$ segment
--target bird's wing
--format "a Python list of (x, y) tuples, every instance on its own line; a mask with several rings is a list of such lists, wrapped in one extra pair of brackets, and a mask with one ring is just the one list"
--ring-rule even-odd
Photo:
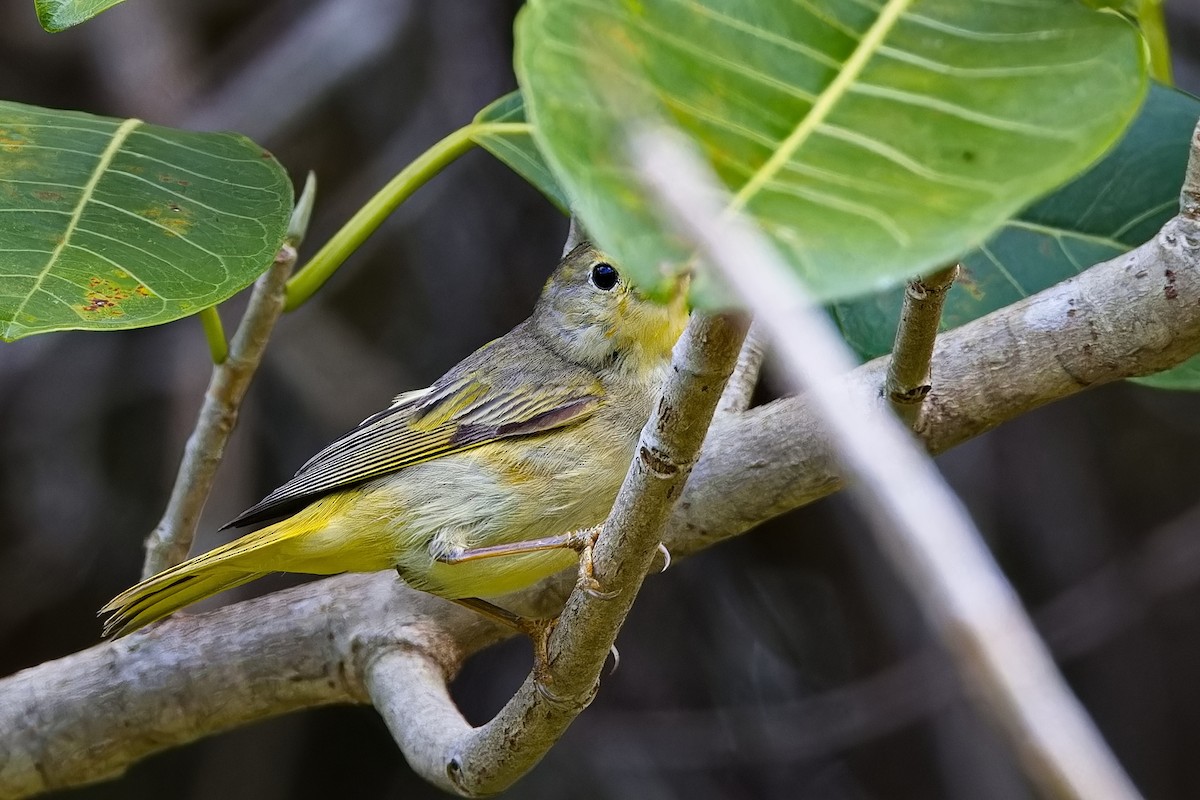
[(594, 412), (604, 398), (604, 390), (594, 378), (582, 381), (575, 375), (558, 385), (511, 383), (499, 387), (475, 371), (448, 375), (430, 388), (400, 395), (389, 408), (363, 421), (359, 426), (331, 444), (305, 463), (293, 478), (224, 527), (242, 526), (285, 515), (329, 492), (500, 439), (543, 432), (580, 421)]

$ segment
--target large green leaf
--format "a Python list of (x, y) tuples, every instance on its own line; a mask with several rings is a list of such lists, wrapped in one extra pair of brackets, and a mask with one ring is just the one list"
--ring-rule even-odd
[[(751, 214), (819, 297), (831, 300), (878, 289), (965, 252), (1028, 202), (1078, 173), (1113, 143), (1133, 115), (1145, 89), (1145, 55), (1137, 30), (1117, 14), (1092, 11), (1075, 0), (694, 0), (625, 0), (529, 0), (517, 23), (517, 71), (540, 150), (600, 245), (624, 260), (643, 284), (661, 278), (658, 265), (686, 260), (688, 254), (662, 227), (625, 153), (631, 120), (667, 120), (690, 137), (735, 199), (733, 205)], [(701, 302), (728, 302), (714, 295)]]
[(168, 322), (222, 301), (249, 284), (270, 265), (283, 239), (292, 204), (292, 189), (286, 174), (270, 154), (241, 135), (184, 132), (142, 123), (0, 102), (0, 338), (11, 340), (39, 332), (67, 329), (121, 329)]
[(39, 21), (45, 30), (52, 32), (58, 32), (88, 20), (102, 12), (124, 1), (125, 0), (35, 0), (35, 7)]
[(1194, 391), (1200, 390), (1200, 354), (1183, 362), (1171, 369), (1146, 377), (1130, 379), (1134, 383), (1138, 383), (1155, 388), (1175, 390)]
[[(1049, 287), (1100, 261), (1108, 260), (1148, 240), (1178, 209), (1179, 188), (1187, 161), (1191, 134), (1200, 115), (1200, 100), (1185, 93), (1155, 85), (1138, 117), (1118, 146), (1086, 174), (1010, 219), (990, 240), (964, 257), (962, 278), (949, 293), (943, 317), (943, 328), (952, 328)], [(849, 343), (865, 358), (890, 352), (902, 302), (901, 289), (834, 306), (835, 315)], [(1176, 388), (1200, 388), (1195, 366), (1174, 370), (1143, 380)]]
[(532, 127), (527, 123), (521, 91), (514, 91), (494, 101), (479, 112), (474, 119), (475, 129), (471, 136), (473, 140), (520, 175), (541, 192), (564, 213), (569, 213), (569, 203), (559, 184), (547, 166), (532, 137)]

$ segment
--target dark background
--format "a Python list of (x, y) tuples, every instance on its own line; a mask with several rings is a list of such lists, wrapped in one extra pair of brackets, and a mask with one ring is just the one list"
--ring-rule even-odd
[[(592, 706), (538, 768), (505, 796), (517, 798), (1022, 798), (1032, 795), (1005, 746), (968, 705), (910, 601), (845, 499), (835, 496), (687, 561), (649, 582), (620, 640), (623, 661)], [(0, 98), (187, 127), (241, 130), (273, 150), (298, 180), (313, 168), (322, 181), (308, 254), (402, 165), (513, 86), (511, 22), (519, 3), (458, 0), (132, 1), (75, 30), (52, 36), (38, 29), (30, 0), (0, 5)], [(1200, 797), (1200, 453), (1200, 398), (1117, 384), (1031, 414), (939, 459), (1057, 653), (1067, 676), (1142, 790), (1151, 798)], [(279, 483), (316, 449), (406, 389), (426, 385), (446, 367), (526, 316), (561, 247), (566, 222), (539, 195), (483, 152), (470, 154), (410, 200), (312, 302), (283, 320), (253, 387), (203, 523), (199, 550), (223, 541), (213, 530)], [(51, 334), (0, 347), (0, 675), (96, 644), (95, 609), (138, 577), (144, 537), (160, 515), (210, 370), (199, 323), (187, 320), (138, 332)], [(336, 707), (271, 720), (148, 759), (118, 781), (56, 795), (67, 800), (168, 797), (195, 800), (441, 796), (411, 774), (373, 710)], [(470, 662), (455, 688), (467, 712), (479, 721), (506, 699), (528, 667), (528, 646), (515, 640)], [(1200, 3), (1169, 0), (1168, 14), (1180, 86), (1200, 91)], [(244, 588), (241, 597), (285, 585), (281, 577)], [(231, 327), (245, 298), (221, 308)]]

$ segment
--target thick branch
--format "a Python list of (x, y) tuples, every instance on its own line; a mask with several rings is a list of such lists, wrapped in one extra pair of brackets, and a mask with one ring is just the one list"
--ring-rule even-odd
[[(1169, 221), (1153, 239), (1122, 256), (1095, 266), (1065, 282), (939, 336), (931, 365), (938, 380), (928, 396), (916, 432), (931, 453), (940, 453), (1045, 404), (1097, 385), (1166, 370), (1200, 351), (1200, 220), (1181, 216)], [(676, 555), (690, 553), (842, 488), (841, 476), (831, 456), (825, 431), (815, 420), (806, 398), (787, 398), (715, 421), (710, 437), (713, 447), (699, 463), (668, 533), (667, 544)], [(879, 393), (890, 359), (881, 357), (856, 369), (845, 378), (849, 388), (866, 396)]]
[[(673, 366), (654, 414), (643, 429), (634, 460), (595, 550), (594, 574), (607, 597), (591, 594), (579, 587), (572, 593), (549, 641), (549, 673), (541, 687), (532, 673), (497, 717), (478, 729), (469, 729), (444, 691), (420, 678), (432, 675), (430, 668), (406, 653), (376, 661), (366, 677), (369, 690), (414, 768), (432, 782), (467, 796), (487, 795), (503, 790), (534, 766), (593, 698), (606, 657), (649, 568), (664, 527), (696, 459), (722, 389), (735, 364), (746, 327), (736, 316), (695, 315), (674, 353)], [(429, 716), (413, 712), (420, 706)]]
[(310, 584), (203, 615), (174, 617), (138, 635), (109, 642), (3, 679), (0, 700), (0, 797), (13, 798), (114, 777), (134, 761), (172, 745), (296, 709), (335, 703), (367, 701), (362, 677), (371, 658), (404, 648), (422, 653), (443, 668), (442, 678), (456, 669), (467, 653), (498, 639), (492, 627), (474, 614), (400, 585), (392, 575), (353, 575)]
[[(371, 660), (409, 651), (450, 673), (463, 657), (495, 641), (495, 629), (451, 604), (406, 589), (390, 574), (336, 577), (197, 616), (179, 616), (140, 633), (0, 679), (0, 796), (17, 797), (111, 777), (148, 754), (262, 718), (320, 704), (365, 701), (364, 674)], [(1166, 369), (1200, 351), (1200, 213), (1172, 219), (1151, 242), (1028, 299), (939, 336), (932, 363), (937, 381), (916, 431), (931, 452), (941, 452), (1046, 403), (1104, 383)], [(676, 556), (694, 552), (839, 489), (841, 482), (825, 437), (803, 399), (787, 398), (741, 413), (717, 417), (664, 538)], [(873, 396), (881, 385), (888, 361), (882, 358), (854, 370), (846, 379), (847, 390)], [(530, 613), (552, 613), (563, 599), (556, 583), (524, 598)], [(1200, 167), (1187, 187), (1200, 199)], [(428, 718), (413, 715), (406, 730)]]

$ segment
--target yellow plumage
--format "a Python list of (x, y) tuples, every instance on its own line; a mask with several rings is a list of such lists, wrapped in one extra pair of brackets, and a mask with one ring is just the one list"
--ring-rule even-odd
[(400, 395), (393, 404), (314, 456), (293, 478), (230, 524), (241, 525), (286, 518), (160, 573), (123, 592), (106, 605), (106, 634), (124, 635), (196, 601), (275, 571), (323, 574), (396, 568), (409, 585), (450, 599), (491, 597), (522, 588), (571, 564), (576, 555), (570, 550), (545, 550), (463, 562), (456, 557), (476, 549), (540, 539), (598, 525), (606, 517), (629, 464), (636, 441), (655, 400), (675, 342), (687, 319), (682, 294), (666, 306), (637, 297), (604, 255), (584, 244), (569, 253), (548, 281), (533, 315), (511, 332), (476, 351), (429, 388)]

